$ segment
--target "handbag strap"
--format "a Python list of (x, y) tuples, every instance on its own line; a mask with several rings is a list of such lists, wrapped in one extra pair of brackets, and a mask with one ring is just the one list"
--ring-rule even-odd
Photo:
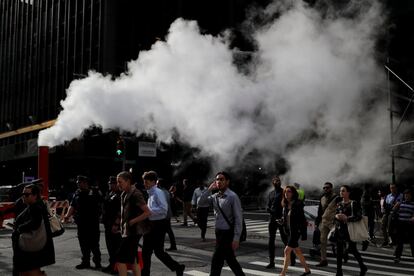
[[(352, 217), (354, 217), (354, 200), (351, 200), (351, 207)], [(363, 216), (361, 214), (361, 218), (358, 220), (354, 222), (357, 222), (361, 220), (362, 221), (363, 220)]]
[(223, 217), (226, 221), (230, 227), (234, 227), (233, 224), (232, 225), (222, 209), (221, 208), (219, 204), (219, 201), (217, 195), (216, 197), (216, 201), (218, 208), (220, 211)]

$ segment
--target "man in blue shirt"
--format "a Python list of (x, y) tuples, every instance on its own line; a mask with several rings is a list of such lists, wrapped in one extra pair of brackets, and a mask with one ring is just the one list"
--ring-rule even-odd
[(165, 264), (171, 271), (175, 271), (177, 276), (182, 276), (185, 268), (185, 265), (179, 263), (172, 259), (172, 258), (168, 253), (164, 251), (164, 245), (165, 237), (168, 227), (168, 222), (167, 218), (168, 214), (168, 205), (166, 197), (163, 191), (157, 187), (156, 183), (158, 178), (156, 172), (152, 171), (144, 172), (143, 177), (144, 185), (149, 197), (147, 204), (151, 212), (149, 219), (151, 223), (151, 228), (150, 232), (144, 235), (143, 247), (142, 252), (144, 266), (141, 273), (142, 276), (150, 276), (151, 258), (153, 251), (157, 258)]
[(203, 204), (202, 203), (200, 204), (199, 200), (202, 194), (206, 189), (205, 185), (200, 181), (199, 183), (199, 187), (195, 189), (193, 194), (192, 201), (192, 205), (197, 207), (197, 219), (198, 225), (201, 230), (201, 237), (203, 242), (207, 241), (206, 240), (205, 236), (206, 234), (209, 209), (209, 203), (207, 202)]
[(399, 193), (395, 184), (391, 183), (389, 187), (390, 187), (390, 193), (386, 196), (384, 201), (383, 206), (384, 213), (382, 219), (382, 229), (384, 240), (382, 246), (387, 246), (389, 241), (389, 236), (391, 239), (391, 244), (394, 245), (395, 243), (395, 238), (393, 232), (395, 227), (395, 221), (392, 220), (394, 215), (393, 210), (397, 203), (401, 202), (403, 197), (401, 193)]
[[(229, 189), (230, 177), (228, 173), (224, 172), (217, 172), (215, 180), (208, 189), (203, 192), (199, 200), (199, 204), (203, 204), (208, 201), (214, 208), (215, 223), (216, 245), (215, 250), (213, 254), (210, 273), (211, 276), (220, 276), (225, 260), (233, 272), (237, 276), (243, 276), (245, 275), (233, 252), (239, 247), (239, 242), (242, 229), (242, 223), (243, 217), (240, 199), (239, 198), (236, 193)], [(218, 193), (212, 194), (212, 190), (218, 190)]]

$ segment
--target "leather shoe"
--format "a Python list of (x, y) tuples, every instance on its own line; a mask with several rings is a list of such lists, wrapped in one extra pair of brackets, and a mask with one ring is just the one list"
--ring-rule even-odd
[(185, 269), (185, 265), (184, 264), (180, 264), (178, 268), (176, 270), (176, 275), (179, 276), (183, 276), (183, 273)]
[(321, 260), (317, 265), (316, 263), (316, 267), (324, 267), (328, 266), (328, 264), (327, 260)]
[(167, 251), (177, 251), (177, 247), (173, 246), (175, 247), (170, 247), (165, 250)]
[(270, 263), (264, 268), (268, 269), (275, 268), (275, 264), (274, 263)]
[(308, 272), (304, 272), (303, 274), (300, 275), (303, 276), (310, 275), (311, 273), (310, 269)]
[(80, 264), (75, 266), (76, 269), (86, 269), (91, 268), (90, 263), (83, 263), (83, 262)]

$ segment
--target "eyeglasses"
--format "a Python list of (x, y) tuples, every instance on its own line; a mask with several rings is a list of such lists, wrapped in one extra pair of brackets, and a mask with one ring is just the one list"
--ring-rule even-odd
[(23, 193), (20, 195), (27, 197), (33, 194), (31, 193)]

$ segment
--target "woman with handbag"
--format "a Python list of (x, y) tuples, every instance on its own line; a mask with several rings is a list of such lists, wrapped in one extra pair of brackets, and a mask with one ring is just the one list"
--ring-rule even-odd
[(47, 208), (42, 199), (40, 194), (40, 190), (38, 186), (34, 184), (30, 184), (24, 188), (22, 195), (23, 200), (27, 207), (15, 220), (14, 230), (12, 234), (13, 258), (13, 275), (26, 276), (30, 276), (47, 275), (39, 268), (55, 263), (55, 254), (53, 241), (48, 216)]
[(364, 276), (368, 270), (360, 254), (357, 249), (357, 243), (351, 240), (348, 230), (348, 223), (356, 222), (362, 220), (362, 211), (361, 206), (359, 202), (350, 200), (350, 187), (346, 185), (342, 185), (340, 189), (340, 196), (342, 199), (337, 206), (335, 218), (335, 224), (337, 244), (337, 271), (336, 276), (343, 276), (342, 267), (342, 262), (344, 251), (348, 243), (347, 252), (352, 253), (355, 257), (360, 267), (360, 276)]
[(283, 192), (283, 197), (282, 201), (283, 213), (282, 221), (284, 230), (288, 237), (288, 241), (286, 246), (284, 250), (284, 265), (283, 269), (280, 274), (280, 276), (285, 276), (288, 269), (290, 263), (291, 253), (293, 251), (299, 259), (306, 272), (300, 275), (303, 276), (311, 274), (311, 271), (306, 261), (298, 242), (301, 236), (301, 240), (307, 240), (307, 224), (304, 213), (304, 205), (302, 201), (298, 199), (299, 196), (297, 191), (294, 186), (286, 186)]

